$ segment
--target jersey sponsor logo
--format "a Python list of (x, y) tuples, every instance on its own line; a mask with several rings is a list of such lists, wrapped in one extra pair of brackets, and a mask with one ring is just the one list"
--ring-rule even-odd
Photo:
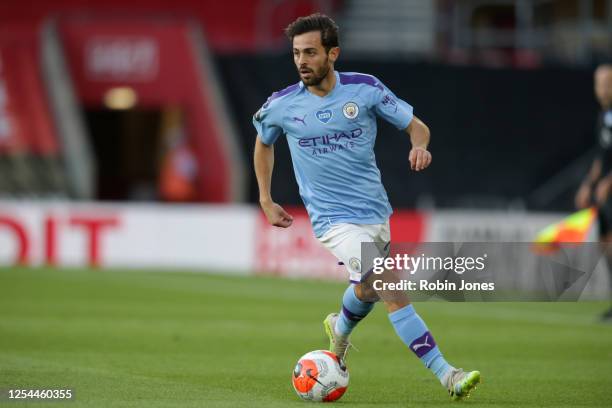
[(306, 148), (311, 147), (315, 147), (321, 145), (328, 145), (332, 144), (339, 143), (360, 137), (363, 133), (362, 128), (357, 128), (346, 132), (342, 132), (320, 136), (304, 138), (300, 138), (298, 142), (298, 146)]
[(328, 109), (329, 110), (325, 110), (317, 111), (316, 114), (317, 119), (323, 123), (327, 123), (332, 119), (333, 115), (332, 111)]
[(354, 119), (358, 116), (359, 112), (359, 108), (357, 104), (353, 102), (347, 102), (343, 107), (342, 112), (343, 110), (343, 115), (348, 119)]

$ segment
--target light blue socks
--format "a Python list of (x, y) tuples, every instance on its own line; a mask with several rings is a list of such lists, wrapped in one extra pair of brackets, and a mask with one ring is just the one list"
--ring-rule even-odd
[(375, 303), (362, 301), (357, 298), (353, 285), (349, 285), (343, 296), (342, 305), (342, 309), (339, 314), (339, 317), (336, 323), (335, 331), (339, 335), (347, 337), (361, 320), (366, 317), (373, 308)]
[(453, 367), (444, 359), (432, 336), (424, 322), (414, 309), (411, 304), (389, 314), (389, 318), (397, 334), (402, 340), (417, 356), (424, 363), (426, 367), (432, 371), (444, 386), (446, 386), (447, 375)]

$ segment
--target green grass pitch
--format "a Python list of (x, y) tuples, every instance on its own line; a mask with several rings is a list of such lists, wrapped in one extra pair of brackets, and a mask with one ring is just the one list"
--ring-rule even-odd
[[(345, 285), (338, 283), (256, 277), (230, 277), (195, 273), (107, 271), (0, 268), (0, 388), (73, 387), (76, 401), (47, 403), (49, 407), (305, 407), (291, 388), (290, 378), (295, 362), (305, 352), (327, 346), (321, 322), (326, 314), (337, 309)], [(604, 303), (461, 303), (427, 302), (416, 305), (448, 360), (458, 367), (481, 370), (484, 380), (469, 400), (453, 403), (438, 382), (406, 348), (396, 336), (381, 305), (355, 331), (353, 341), (361, 351), (353, 351), (348, 360), (351, 379), (347, 393), (337, 404), (344, 407), (447, 407), (453, 406), (488, 407), (612, 407), (612, 324), (597, 323), (597, 315), (608, 306)], [(0, 405), (20, 407), (42, 405), (3, 401)]]

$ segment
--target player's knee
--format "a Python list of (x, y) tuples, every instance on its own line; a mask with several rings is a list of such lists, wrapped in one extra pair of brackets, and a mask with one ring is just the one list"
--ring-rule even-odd
[(385, 308), (386, 306), (388, 312), (391, 313), (400, 309), (401, 309), (410, 304), (410, 303), (407, 297), (403, 299), (385, 300), (384, 299)]
[(364, 302), (369, 302), (371, 303), (376, 302), (380, 299), (378, 295), (374, 289), (370, 286), (363, 283), (355, 285), (355, 294), (358, 299)]

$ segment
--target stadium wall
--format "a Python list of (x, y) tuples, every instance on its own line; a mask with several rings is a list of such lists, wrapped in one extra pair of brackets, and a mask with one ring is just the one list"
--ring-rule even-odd
[(254, 208), (243, 206), (166, 206), (156, 205), (88, 204), (42, 203), (0, 203), (0, 265), (54, 265), (70, 267), (85, 266), (123, 268), (160, 268), (167, 269), (221, 270), (227, 273), (247, 273), (253, 266), (253, 238), (255, 231), (257, 212)]
[[(293, 278), (346, 280), (346, 270), (314, 237), (306, 211), (300, 207), (286, 208), (294, 217), (294, 224), (286, 230), (270, 226), (257, 207), (245, 205), (189, 205), (69, 203), (61, 202), (46, 203), (1, 201), (0, 206), (0, 269), (15, 266), (42, 266), (112, 268), (212, 272), (241, 275), (262, 274)], [(532, 242), (538, 231), (561, 218), (561, 214), (454, 211), (419, 212), (401, 210), (395, 212), (391, 219), (393, 242)], [(518, 283), (527, 286), (536, 276), (533, 263), (509, 256), (500, 260), (504, 269), (508, 271), (512, 284)], [(608, 275), (600, 267), (590, 279), (583, 293), (590, 298), (604, 298)]]
[[(573, 207), (573, 196), (588, 168), (588, 164), (564, 178), (566, 190), (542, 200), (534, 200), (532, 194), (552, 177), (587, 153), (595, 143), (595, 122), (598, 107), (593, 97), (592, 71), (588, 69), (546, 68), (535, 70), (522, 70), (451, 66), (425, 62), (393, 60), (371, 60), (343, 54), (336, 66), (337, 70), (364, 72), (380, 78), (394, 93), (414, 106), (414, 113), (431, 128), (433, 164), (426, 172), (407, 174), (406, 158), (410, 147), (408, 139), (386, 122), (379, 121), (375, 150), (378, 164), (390, 199), (395, 207), (414, 208), (434, 200), (436, 208), (485, 208), (506, 209), (516, 205), (539, 211), (570, 211)], [(217, 62), (242, 138), (245, 157), (252, 157), (255, 133), (250, 119), (270, 94), (298, 80), (288, 48), (286, 54), (254, 56), (217, 56)], [(275, 170), (273, 181), (275, 198), (280, 202), (297, 204), (301, 202), (294, 178), (289, 152), (285, 140), (276, 143)], [(257, 183), (253, 176), (250, 185), (249, 199), (255, 203), (258, 199)]]
[(40, 24), (47, 16), (68, 15), (145, 16), (154, 18), (159, 17), (188, 17), (194, 19), (205, 27), (206, 33), (214, 52), (228, 53), (245, 52), (254, 52), (264, 50), (277, 49), (286, 43), (282, 30), (288, 22), (300, 16), (321, 10), (330, 14), (341, 5), (341, 0), (296, 0), (290, 1), (252, 0), (234, 0), (230, 2), (223, 2), (212, 0), (134, 0), (127, 2), (120, 0), (67, 0), (39, 1), (34, 8), (32, 3), (18, 0), (2, 0), (0, 4), (0, 26), (9, 22), (17, 22), (30, 25)]

